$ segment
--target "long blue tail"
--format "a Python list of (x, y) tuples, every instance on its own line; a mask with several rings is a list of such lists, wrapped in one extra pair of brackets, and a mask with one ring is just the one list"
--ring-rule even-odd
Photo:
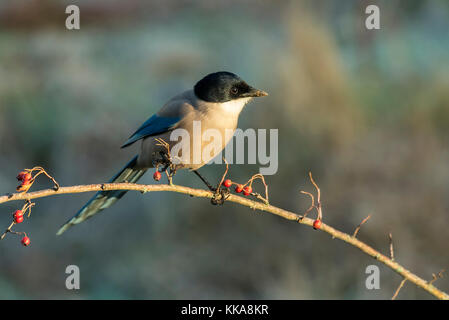
[[(69, 220), (58, 230), (57, 235), (60, 235), (72, 226), (80, 223), (101, 211), (113, 205), (117, 201), (124, 196), (127, 190), (118, 190), (114, 191), (105, 191), (97, 192), (93, 198), (82, 208), (78, 212), (78, 213)], [(124, 182), (135, 183), (141, 178), (146, 171), (146, 169), (136, 169), (137, 157), (136, 155), (126, 166), (109, 181), (111, 183), (117, 183)]]

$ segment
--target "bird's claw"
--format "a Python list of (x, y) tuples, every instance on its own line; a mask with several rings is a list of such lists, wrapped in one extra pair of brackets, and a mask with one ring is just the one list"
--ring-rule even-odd
[(167, 174), (168, 180), (170, 185), (172, 185), (172, 179), (176, 173), (177, 169), (179, 169), (175, 166), (171, 160), (169, 155), (165, 152), (161, 151), (157, 154), (160, 156), (156, 158), (156, 153), (152, 154), (154, 155), (153, 166), (158, 170), (159, 166), (161, 166), (160, 172), (167, 172)]
[(225, 201), (226, 201), (230, 194), (229, 189), (227, 188), (222, 188), (220, 187), (219, 189), (215, 188), (213, 197), (211, 199), (211, 203), (214, 205), (223, 205)]
[(156, 157), (157, 153), (153, 153), (154, 157), (152, 163), (154, 167), (157, 167), (161, 165), (163, 166), (163, 171), (167, 170), (167, 168), (171, 166), (172, 163), (169, 157), (166, 152), (161, 151), (158, 153), (160, 157)]

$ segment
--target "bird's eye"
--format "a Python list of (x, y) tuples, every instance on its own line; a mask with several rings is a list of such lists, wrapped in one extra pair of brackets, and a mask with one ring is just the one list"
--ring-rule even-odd
[(236, 94), (238, 93), (238, 88), (236, 87), (232, 87), (231, 89), (231, 93), (235, 95)]

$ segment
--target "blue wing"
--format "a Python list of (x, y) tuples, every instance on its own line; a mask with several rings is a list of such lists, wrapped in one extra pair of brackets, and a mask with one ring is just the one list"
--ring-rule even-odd
[(180, 121), (181, 117), (161, 117), (155, 114), (144, 123), (122, 146), (121, 148), (124, 148), (128, 146), (141, 139), (151, 136), (163, 133), (170, 130)]

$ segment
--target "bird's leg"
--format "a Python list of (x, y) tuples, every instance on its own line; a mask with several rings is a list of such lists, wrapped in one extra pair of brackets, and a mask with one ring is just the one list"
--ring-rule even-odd
[(161, 156), (161, 163), (164, 167), (163, 166), (162, 172), (164, 172), (169, 168), (170, 168), (172, 163), (167, 153), (163, 151), (160, 151), (159, 153)]
[(193, 171), (206, 185), (210, 191), (214, 192), (214, 196), (211, 199), (211, 203), (214, 205), (222, 205), (229, 196), (229, 190), (226, 188), (216, 188), (211, 185), (197, 170), (193, 170)]
[(176, 173), (177, 169), (177, 165), (174, 164), (171, 159), (169, 154), (161, 151), (161, 153), (164, 163), (165, 161), (164, 171), (168, 170), (169, 168), (168, 175), (169, 184), (172, 185), (172, 179)]
[(203, 181), (210, 191), (215, 192), (216, 190), (216, 188), (212, 187), (212, 185), (200, 174), (197, 170), (193, 170), (194, 173)]
[(175, 175), (177, 170), (176, 166), (172, 165), (171, 166), (170, 164), (169, 169), (167, 176), (169, 184), (169, 185), (173, 185), (173, 180), (172, 182), (174, 175)]

